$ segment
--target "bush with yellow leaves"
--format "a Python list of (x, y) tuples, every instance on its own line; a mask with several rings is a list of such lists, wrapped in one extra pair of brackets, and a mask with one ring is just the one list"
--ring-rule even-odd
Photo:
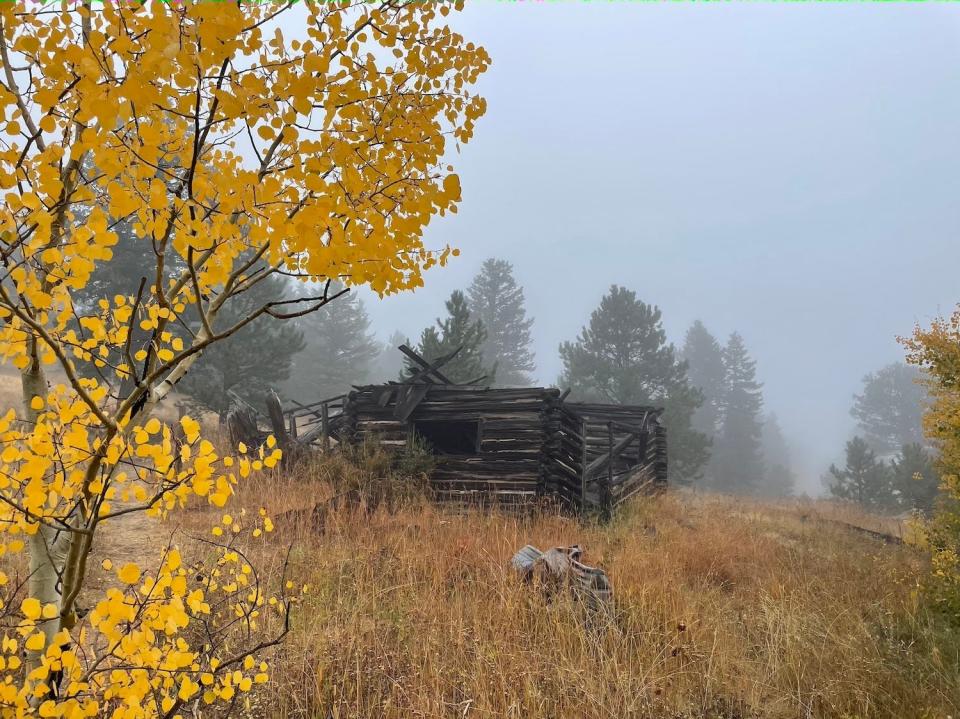
[(925, 433), (935, 445), (939, 453), (938, 464), (941, 474), (941, 498), (935, 515), (924, 533), (924, 541), (932, 554), (932, 576), (929, 585), (933, 596), (938, 605), (952, 616), (953, 621), (960, 622), (960, 305), (949, 319), (937, 318), (928, 329), (917, 327), (911, 337), (900, 340), (907, 347), (909, 361), (924, 369), (931, 399), (924, 416)]

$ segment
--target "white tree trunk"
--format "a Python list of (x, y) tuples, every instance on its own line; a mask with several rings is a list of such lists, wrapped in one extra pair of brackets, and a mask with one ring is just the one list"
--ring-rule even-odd
[[(67, 555), (70, 535), (41, 524), (37, 532), (29, 537), (28, 544), (30, 573), (28, 587), (29, 596), (37, 599), (42, 605), (53, 604), (57, 607), (58, 615), (39, 624), (49, 644), (59, 628), (59, 611), (61, 607), (61, 588), (60, 581)], [(36, 396), (46, 399), (47, 387), (45, 374), (34, 353), (34, 361), (20, 373), (24, 407), (23, 418), (30, 429), (37, 422), (39, 412), (31, 407), (31, 400)], [(28, 671), (38, 666), (42, 652), (31, 651), (28, 655)]]

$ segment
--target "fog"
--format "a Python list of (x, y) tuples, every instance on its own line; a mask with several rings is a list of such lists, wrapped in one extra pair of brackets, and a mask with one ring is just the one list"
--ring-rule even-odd
[(670, 339), (679, 344), (688, 325), (698, 317), (721, 339), (736, 328), (743, 335), (757, 362), (768, 411), (777, 412), (792, 447), (801, 490), (819, 491), (819, 476), (853, 431), (849, 402), (865, 373), (904, 356), (894, 337), (952, 307), (958, 297), (960, 162), (960, 8), (924, 5), (714, 5), (475, 2), (457, 19), (457, 29), (489, 50), (495, 63), (480, 85), (490, 105), (473, 141), (456, 160), (465, 195), (459, 214), (436, 221), (427, 232), (430, 245), (452, 244), (463, 251), (447, 268), (429, 271), (424, 290), (380, 301), (367, 297), (368, 308), (382, 339), (397, 329), (413, 337), (440, 313), (450, 290), (465, 286), (488, 255), (512, 261), (533, 315), (539, 381), (552, 384), (559, 373), (558, 343), (574, 337), (611, 283), (623, 284), (662, 308)]

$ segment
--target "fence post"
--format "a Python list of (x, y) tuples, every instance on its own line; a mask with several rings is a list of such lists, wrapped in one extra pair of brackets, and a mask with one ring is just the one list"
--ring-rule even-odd
[(297, 422), (295, 413), (291, 410), (289, 418), (289, 433), (292, 438), (295, 439), (298, 437)]
[(587, 423), (585, 419), (581, 420), (580, 430), (582, 449), (580, 508), (582, 513), (588, 508), (587, 501), (587, 487), (588, 483), (587, 472), (588, 457), (587, 436)]
[(602, 514), (605, 521), (610, 519), (612, 507), (612, 494), (611, 489), (613, 481), (613, 471), (614, 459), (613, 455), (614, 443), (614, 436), (613, 421), (608, 422), (608, 443), (607, 476), (602, 488), (601, 496)]
[(325, 401), (321, 406), (321, 418), (322, 428), (321, 432), (322, 442), (322, 447), (324, 452), (328, 452), (330, 448), (329, 437), (329, 414), (328, 405)]

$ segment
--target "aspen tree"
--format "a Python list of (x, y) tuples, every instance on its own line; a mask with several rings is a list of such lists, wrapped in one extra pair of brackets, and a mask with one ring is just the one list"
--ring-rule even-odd
[[(469, 140), (485, 104), (469, 90), (490, 62), (484, 50), (449, 29), (446, 17), (463, 3), (187, 2), (0, 2), (0, 358), (21, 371), (23, 408), (0, 415), (0, 545), (5, 553), (28, 552), (31, 572), (24, 587), (1, 575), (4, 607), (0, 639), (0, 711), (4, 716), (177, 717), (188, 702), (230, 704), (268, 674), (257, 653), (277, 639), (256, 634), (264, 611), (286, 612), (289, 596), (267, 598), (246, 558), (228, 541), (220, 543), (218, 564), (198, 587), (175, 545), (148, 564), (112, 566), (116, 580), (81, 621), (76, 598), (88, 587), (90, 548), (110, 522), (131, 511), (159, 518), (198, 496), (218, 507), (227, 505), (238, 481), (280, 459), (274, 443), (221, 456), (191, 416), (173, 428), (152, 414), (208, 348), (261, 316), (281, 321), (319, 310), (336, 298), (331, 283), (368, 287), (382, 295), (422, 286), (424, 270), (446, 262), (455, 249), (425, 247), (421, 234), (432, 217), (456, 210), (461, 185), (449, 162), (452, 151)], [(98, 265), (110, 262), (117, 222), (126, 221), (151, 251), (130, 293), (101, 298), (92, 308), (72, 301)], [(329, 289), (265, 303), (230, 325), (220, 314), (231, 299), (276, 275), (317, 283)], [(257, 536), (272, 527), (263, 513), (249, 529)], [(288, 41), (282, 29), (295, 27), (302, 37)], [(227, 515), (227, 534), (239, 526)]]

